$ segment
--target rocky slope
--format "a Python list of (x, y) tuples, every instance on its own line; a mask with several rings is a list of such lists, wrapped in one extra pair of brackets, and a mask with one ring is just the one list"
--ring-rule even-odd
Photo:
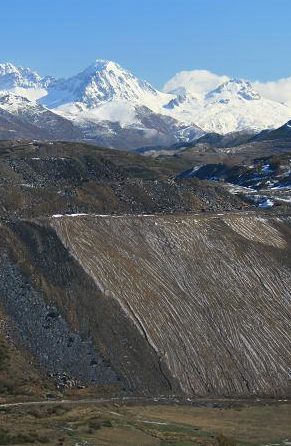
[[(0, 397), (20, 393), (30, 395), (69, 391), (117, 394), (163, 395), (176, 394), (241, 397), (254, 395), (283, 397), (290, 395), (290, 276), (291, 223), (288, 208), (278, 206), (268, 211), (259, 211), (229, 191), (226, 185), (194, 179), (178, 179), (177, 174), (191, 166), (185, 161), (173, 159), (153, 159), (136, 154), (95, 147), (77, 143), (24, 141), (1, 142), (0, 161), (0, 279)], [(17, 363), (24, 369), (23, 375), (12, 372)]]
[(269, 157), (259, 158), (254, 159), (251, 165), (214, 164), (207, 164), (200, 167), (183, 172), (178, 177), (189, 178), (194, 177), (198, 178), (218, 181), (222, 181), (257, 190), (261, 190), (267, 188), (275, 190), (283, 188), (291, 187), (291, 163), (290, 159), (291, 153), (280, 154)]
[(286, 139), (290, 141), (291, 143), (291, 121), (289, 121), (279, 128), (267, 133), (260, 135), (258, 135), (258, 139), (265, 140), (271, 140)]
[(290, 246), (290, 219), (268, 219), (254, 216), (206, 217), (153, 217), (101, 218), (96, 217), (56, 218), (51, 222), (66, 247), (94, 280), (101, 292), (117, 301), (153, 349), (167, 365), (173, 377), (178, 381), (185, 392), (198, 394), (239, 395), (289, 393), (290, 389), (289, 351), (290, 347), (290, 264), (287, 257)]
[(202, 188), (199, 181), (175, 181), (173, 178), (178, 171), (185, 170), (187, 164), (174, 161), (161, 162), (144, 158), (140, 155), (99, 148), (82, 144), (57, 142), (45, 143), (33, 141), (11, 143), (8, 141), (1, 144), (0, 163), (1, 180), (0, 191), (1, 219), (14, 220), (18, 218), (30, 218), (67, 213), (147, 213), (211, 210), (232, 210), (242, 208), (246, 204), (218, 185), (205, 183)]
[[(290, 142), (282, 152), (273, 150), (274, 154), (270, 156), (258, 157), (250, 159), (250, 152), (245, 160), (240, 156), (231, 158), (221, 157), (222, 162), (216, 163), (206, 163), (201, 165), (197, 165), (179, 174), (178, 178), (183, 179), (200, 178), (198, 179), (217, 181), (221, 184), (230, 185), (236, 186), (229, 189), (248, 200), (260, 206), (271, 206), (282, 203), (291, 203), (291, 149)], [(273, 141), (271, 134), (270, 137), (266, 136), (266, 142)], [(288, 144), (288, 139), (284, 140)], [(286, 150), (288, 146), (290, 149)]]
[(221, 135), (214, 133), (209, 133), (196, 140), (186, 144), (184, 143), (174, 145), (166, 149), (161, 147), (153, 148), (144, 148), (135, 151), (142, 154), (160, 160), (165, 160), (174, 159), (178, 162), (184, 162), (192, 164), (192, 167), (199, 167), (209, 164), (226, 164), (230, 166), (241, 165), (252, 165), (255, 160), (274, 157), (286, 157), (291, 150), (290, 122), (289, 121), (279, 128), (271, 131), (265, 130), (255, 135), (249, 132), (236, 132), (225, 135)]
[(57, 139), (74, 140), (83, 139), (83, 134), (72, 122), (60, 116), (39, 104), (24, 97), (8, 92), (0, 93), (0, 139), (21, 139), (25, 138), (46, 139), (53, 140)]
[(94, 385), (96, 389), (110, 388), (115, 392), (160, 394), (185, 393), (190, 395), (243, 396), (290, 396), (290, 390), (290, 252), (291, 232), (290, 217), (260, 215), (241, 214), (150, 216), (57, 216), (32, 222), (25, 221), (1, 225), (1, 306), (9, 321), (9, 335), (19, 349), (28, 351), (39, 371), (59, 386)]

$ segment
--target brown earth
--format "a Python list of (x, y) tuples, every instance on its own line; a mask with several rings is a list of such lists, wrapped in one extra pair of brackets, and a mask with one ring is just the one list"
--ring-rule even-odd
[[(290, 396), (290, 253), (291, 228), (287, 210), (281, 215), (280, 207), (269, 213), (250, 211), (250, 206), (218, 184), (196, 180), (174, 180), (175, 175), (189, 166), (185, 160), (154, 160), (135, 154), (63, 142), (14, 141), (1, 143), (0, 160), (0, 238), (1, 276), (0, 287), (2, 368), (0, 372), (0, 390), (2, 399), (19, 397), (28, 398), (51, 393), (71, 392), (119, 395), (137, 394), (142, 395), (177, 394), (235, 396)], [(83, 216), (52, 216), (76, 213), (90, 214)]]

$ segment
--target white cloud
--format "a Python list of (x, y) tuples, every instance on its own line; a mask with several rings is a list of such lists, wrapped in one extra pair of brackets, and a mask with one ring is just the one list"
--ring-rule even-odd
[(195, 70), (191, 71), (182, 71), (178, 73), (166, 83), (163, 89), (164, 92), (169, 92), (179, 87), (184, 87), (188, 90), (195, 95), (204, 95), (210, 91), (214, 89), (219, 85), (229, 80), (229, 76), (220, 76), (210, 72), (206, 70)]
[[(178, 73), (166, 83), (162, 90), (165, 92), (169, 92), (180, 87), (184, 87), (196, 96), (202, 95), (203, 96), (210, 91), (214, 89), (219, 85), (229, 80), (230, 77), (223, 75), (217, 75), (206, 70), (195, 70), (191, 71), (182, 71)], [(291, 76), (289, 77), (280, 79), (276, 81), (262, 82), (256, 81), (251, 83), (255, 89), (262, 97), (279, 102), (291, 104)]]
[(285, 103), (291, 102), (291, 76), (289, 77), (280, 79), (276, 81), (264, 82), (266, 83), (258, 82), (253, 82), (255, 89), (265, 98), (280, 102)]

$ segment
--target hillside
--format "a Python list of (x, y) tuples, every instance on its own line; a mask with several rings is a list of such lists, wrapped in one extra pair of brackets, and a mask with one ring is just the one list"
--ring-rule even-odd
[[(260, 210), (247, 202), (244, 196), (233, 193), (226, 184), (194, 178), (179, 178), (179, 173), (192, 167), (186, 159), (172, 157), (155, 159), (137, 154), (96, 147), (78, 143), (28, 141), (2, 141), (0, 154), (1, 282), (0, 302), (1, 320), (0, 330), (2, 373), (0, 380), (0, 398), (5, 399), (50, 394), (89, 395), (172, 395), (248, 397), (253, 395), (285, 397), (290, 395), (289, 376), (289, 340), (291, 327), (289, 322), (290, 256), (290, 208), (279, 205), (270, 210)], [(16, 364), (23, 369), (23, 373), (13, 372)]]
[(205, 183), (203, 187), (196, 181), (175, 181), (174, 176), (189, 165), (183, 162), (178, 163), (174, 160), (163, 162), (147, 159), (140, 155), (100, 148), (79, 143), (21, 141), (12, 143), (8, 141), (0, 143), (0, 170), (2, 183), (0, 187), (0, 218), (8, 220), (48, 216), (66, 213), (99, 213), (106, 214), (119, 213), (150, 213), (210, 210), (238, 209), (246, 204), (218, 185)]
[(290, 392), (289, 375), (290, 351), (290, 242), (291, 230), (289, 217), (258, 216), (254, 213), (241, 215), (125, 216), (56, 216), (49, 219), (16, 222), (1, 226), (1, 304), (8, 318), (10, 336), (21, 351), (28, 350), (39, 370), (60, 388), (79, 385), (87, 387), (94, 385), (97, 393), (109, 387), (116, 392), (145, 394), (185, 393), (190, 395), (243, 396), (288, 396)]
[[(289, 317), (290, 263), (287, 256), (290, 246), (290, 219), (268, 219), (251, 215), (223, 217), (159, 217), (95, 218), (85, 217), (53, 219), (52, 225), (63, 242), (78, 262), (93, 279), (97, 287), (108, 297), (115, 299), (171, 373), (172, 379), (176, 379), (184, 392), (201, 395), (211, 394), (233, 396), (259, 394), (289, 393), (288, 371), (289, 363), (288, 351), (290, 331)], [(276, 325), (271, 324), (275, 317)]]

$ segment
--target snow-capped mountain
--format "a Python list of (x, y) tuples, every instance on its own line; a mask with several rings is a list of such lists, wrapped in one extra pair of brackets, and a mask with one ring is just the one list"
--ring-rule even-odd
[(188, 90), (184, 87), (180, 87), (175, 89), (170, 92), (174, 97), (168, 103), (164, 105), (164, 108), (174, 110), (176, 106), (177, 107), (181, 106), (184, 108), (188, 105), (192, 106), (196, 103), (200, 102), (202, 100), (201, 96), (194, 95)]
[(0, 64), (0, 91), (9, 91), (32, 100), (36, 100), (46, 94), (46, 90), (48, 86), (53, 80), (53, 78), (49, 76), (43, 78), (37, 73), (28, 68), (17, 67), (10, 63)]
[[(170, 100), (175, 98), (175, 95), (162, 93), (155, 89), (147, 82), (140, 80), (114, 62), (97, 60), (82, 72), (68, 79), (51, 82), (47, 89), (47, 94), (39, 100), (44, 105), (70, 120), (84, 129), (87, 139), (99, 140), (101, 131), (103, 140), (106, 145), (106, 132), (108, 136), (108, 144), (114, 147), (124, 148), (124, 137), (129, 147), (143, 145), (172, 144), (178, 141), (184, 141), (201, 136), (204, 132), (191, 122), (185, 124), (183, 120), (178, 120), (173, 116), (169, 116), (164, 112), (163, 105)], [(130, 141), (130, 132), (132, 136), (132, 145)]]
[(116, 63), (108, 61), (97, 60), (82, 72), (77, 75), (70, 78), (52, 82), (48, 87), (46, 96), (40, 99), (41, 103), (61, 114), (82, 123), (90, 121), (94, 122), (99, 121), (105, 121), (118, 122), (122, 125), (126, 125), (139, 124), (140, 122), (136, 114), (136, 107), (146, 107), (153, 111), (159, 112), (165, 102), (174, 96), (162, 93), (154, 89), (149, 83), (140, 80)]
[(246, 100), (260, 100), (261, 96), (254, 90), (250, 82), (242, 80), (236, 79), (231, 79), (220, 85), (215, 89), (209, 92), (205, 97), (206, 101), (209, 103), (213, 103), (218, 102), (227, 103), (233, 99)]
[(16, 67), (10, 63), (0, 64), (0, 90), (10, 90), (17, 87), (22, 88), (33, 88), (37, 86), (40, 87), (42, 78), (35, 72), (29, 69), (30, 68)]
[(242, 80), (231, 79), (210, 92), (205, 96), (204, 111), (208, 122), (207, 129), (213, 131), (224, 134), (234, 131), (238, 131), (250, 129), (256, 131), (277, 127), (290, 118), (291, 109), (285, 105), (263, 98), (255, 91), (250, 82)]
[(114, 62), (101, 60), (97, 60), (82, 72), (68, 79), (63, 79), (50, 84), (48, 90), (48, 94), (43, 100), (46, 105), (54, 108), (62, 105), (65, 103), (81, 103), (91, 108), (96, 108), (109, 102), (115, 100), (128, 101), (136, 105), (144, 105), (153, 109), (159, 104), (164, 104), (168, 95), (160, 92), (153, 88), (149, 83), (140, 80), (124, 69), (118, 64)]
[[(56, 80), (48, 77), (44, 78), (28, 69), (14, 67), (10, 64), (8, 69), (3, 70), (3, 79), (9, 71), (13, 78), (10, 83), (3, 84), (10, 94), (8, 112), (22, 117), (26, 114), (30, 122), (32, 114), (44, 116), (44, 111), (52, 113), (67, 122), (72, 123), (75, 133), (78, 128), (78, 139), (84, 139), (111, 147), (124, 149), (155, 145), (171, 145), (177, 142), (191, 140), (201, 136), (204, 132), (191, 122), (186, 124), (172, 116), (167, 116), (163, 110), (163, 104), (176, 96), (160, 93), (145, 81), (141, 81), (115, 63), (106, 61), (97, 61), (81, 73), (68, 79)], [(6, 111), (5, 102), (1, 105)]]
[[(10, 136), (17, 138), (27, 138), (32, 137), (46, 139), (82, 139), (82, 134), (77, 127), (74, 126), (72, 122), (64, 118), (44, 107), (36, 102), (7, 91), (5, 92), (0, 92), (0, 115), (2, 118), (2, 130), (6, 136), (0, 131), (0, 137), (4, 138)], [(7, 123), (12, 123), (10, 129)]]
[[(206, 132), (213, 132), (223, 134), (240, 131), (251, 131), (258, 132), (264, 129), (272, 129), (278, 127), (291, 118), (291, 107), (262, 97), (255, 91), (251, 83), (247, 81), (239, 79), (230, 79), (208, 92), (203, 97), (191, 99), (191, 93), (188, 91), (187, 99), (179, 103), (175, 102), (175, 105), (169, 113), (177, 119), (182, 119), (187, 122), (194, 122)], [(187, 91), (185, 87), (181, 86), (180, 89)], [(168, 103), (165, 108), (170, 108)]]
[(0, 101), (0, 109), (23, 119), (26, 113), (31, 121), (32, 109), (36, 115), (45, 116), (50, 112), (68, 122), (85, 138), (113, 147), (122, 148), (135, 148), (143, 146), (166, 145), (197, 139), (207, 132), (214, 132), (222, 134), (239, 131), (249, 131), (258, 132), (264, 129), (275, 129), (291, 119), (291, 106), (267, 99), (261, 96), (248, 81), (221, 76), (202, 70), (179, 73), (166, 84), (163, 92), (158, 91), (147, 82), (140, 80), (115, 62), (97, 60), (80, 73), (67, 79), (55, 79), (51, 77), (42, 77), (30, 69), (7, 64), (0, 65), (0, 90), (14, 93), (13, 99), (7, 99), (10, 103), (9, 107)]

